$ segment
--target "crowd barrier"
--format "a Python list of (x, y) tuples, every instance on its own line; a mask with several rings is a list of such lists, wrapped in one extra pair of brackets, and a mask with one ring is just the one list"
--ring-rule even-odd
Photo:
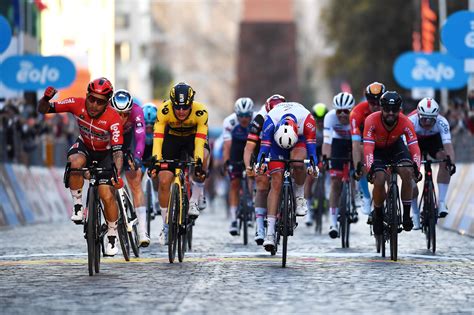
[[(50, 168), (35, 166), (29, 168), (23, 165), (15, 164), (0, 164), (0, 226), (12, 226), (43, 222), (53, 222), (69, 220), (72, 208), (70, 192), (64, 186), (62, 181), (64, 169), (55, 167)], [(449, 215), (440, 221), (438, 226), (474, 237), (474, 164), (467, 164), (459, 163), (457, 167), (457, 173), (452, 177), (448, 195), (447, 203), (449, 210)]]

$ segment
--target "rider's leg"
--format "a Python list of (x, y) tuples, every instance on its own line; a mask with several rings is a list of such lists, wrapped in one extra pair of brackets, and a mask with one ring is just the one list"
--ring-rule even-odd
[(159, 189), (159, 201), (163, 223), (163, 228), (161, 240), (162, 244), (166, 244), (167, 240), (167, 236), (168, 226), (167, 221), (168, 207), (170, 191), (171, 184), (175, 175), (170, 171), (160, 171), (158, 175), (158, 179), (159, 183), (158, 187)]
[(271, 186), (270, 190), (268, 194), (267, 203), (268, 207), (267, 222), (267, 235), (275, 235), (275, 225), (277, 213), (278, 204), (280, 200), (280, 195), (282, 187), (283, 181), (283, 174), (281, 169), (274, 169), (271, 174)]
[[(301, 216), (306, 215), (308, 209), (304, 195), (304, 184), (306, 175), (306, 171), (305, 167), (303, 163), (293, 163), (292, 165), (294, 181), (294, 190), (296, 202), (296, 215)], [(305, 159), (307, 155), (306, 148), (298, 143), (292, 151), (290, 152), (290, 159), (301, 160)]]
[(106, 245), (105, 251), (106, 255), (115, 255), (118, 251), (117, 243), (118, 244), (116, 239), (117, 235), (118, 208), (115, 197), (115, 190), (112, 186), (108, 185), (99, 185), (98, 190), (99, 196), (103, 203), (104, 207), (104, 213), (106, 220), (108, 228), (106, 241)]
[(126, 174), (127, 181), (131, 190), (133, 198), (136, 213), (137, 213), (138, 224), (139, 238), (139, 242), (141, 246), (149, 246), (150, 240), (147, 234), (147, 223), (145, 201), (144, 194), (142, 186), (142, 174), (141, 169), (139, 169), (135, 171), (127, 171)]
[[(446, 168), (446, 163), (442, 161), (439, 166), (437, 178), (438, 192), (438, 204), (439, 202), (438, 212), (442, 218), (443, 217), (446, 216), (448, 212), (446, 205), (446, 198), (449, 186), (450, 178), (449, 172)], [(436, 159), (445, 159), (446, 155), (445, 151), (439, 151), (436, 155)]]
[[(72, 221), (78, 222), (82, 221), (83, 217), (82, 192), (84, 181), (83, 175), (71, 172), (69, 179), (69, 186), (73, 202), (74, 207), (71, 218)], [(80, 153), (76, 153), (68, 156), (68, 160), (71, 164), (71, 168), (81, 168), (85, 166), (87, 161), (86, 156)]]
[[(193, 175), (192, 182), (192, 195), (190, 199), (190, 211), (191, 213), (191, 208), (194, 208), (199, 210), (199, 199), (204, 197), (204, 189), (205, 183), (204, 185), (205, 178), (197, 178)], [(204, 152), (204, 159), (202, 167), (204, 173), (206, 173), (208, 168), (209, 156), (209, 152), (205, 147)], [(199, 216), (199, 212), (197, 212), (195, 216)]]
[(265, 236), (264, 220), (267, 216), (267, 200), (269, 189), (270, 184), (269, 177), (265, 174), (261, 175), (256, 175), (256, 190), (257, 188), (255, 199), (255, 210), (257, 230), (256, 236), (255, 240), (261, 245)]
[(414, 230), (416, 230), (420, 229), (420, 211), (418, 205), (418, 198), (419, 192), (418, 187), (415, 181), (413, 179), (412, 184), (413, 188), (411, 206), (413, 217)]
[(339, 203), (342, 186), (342, 182), (341, 177), (336, 174), (331, 174), (331, 189), (329, 202), (330, 220), (331, 224), (329, 232), (329, 236), (332, 238), (336, 238), (338, 235), (337, 220), (339, 213), (339, 206), (338, 208)]
[(386, 198), (386, 188), (385, 190), (386, 176), (383, 171), (377, 171), (373, 176), (373, 198), (374, 208), (373, 227), (374, 235), (378, 235), (382, 234), (383, 214), (383, 208), (384, 202)]
[(403, 208), (403, 226), (405, 231), (410, 231), (413, 227), (413, 223), (410, 217), (410, 213), (412, 200), (413, 188), (413, 169), (408, 167), (402, 167), (397, 170), (400, 176), (402, 181), (401, 190), (401, 196)]
[(241, 179), (237, 177), (233, 179), (231, 174), (230, 188), (229, 195), (229, 201), (230, 211), (231, 223), (229, 229), (229, 233), (234, 236), (238, 234), (237, 215), (237, 210), (239, 202), (240, 187), (241, 183)]

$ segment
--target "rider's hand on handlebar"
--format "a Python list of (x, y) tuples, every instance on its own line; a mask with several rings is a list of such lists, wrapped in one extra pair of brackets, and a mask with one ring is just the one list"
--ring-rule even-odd
[(446, 170), (448, 171), (450, 176), (451, 176), (456, 173), (456, 165), (453, 163), (452, 162), (450, 157), (448, 154), (447, 159), (446, 166)]
[(48, 86), (44, 92), (43, 98), (47, 101), (51, 100), (57, 92), (57, 91), (54, 87), (50, 86)]
[(315, 162), (315, 158), (314, 157), (310, 157), (310, 162), (308, 166), (307, 167), (307, 174), (314, 177), (318, 177), (319, 175), (319, 169)]
[(370, 168), (368, 174), (367, 172), (367, 177), (368, 183), (369, 181), (372, 185), (373, 183), (374, 178), (375, 170), (373, 163)]
[(256, 163), (255, 166), (255, 172), (257, 175), (261, 175), (265, 173), (267, 169), (267, 163)]
[(421, 172), (419, 171), (417, 167), (415, 167), (414, 174), (414, 179), (416, 183), (420, 182), (421, 181), (423, 177)]
[(202, 162), (200, 158), (198, 158), (195, 165), (194, 170), (194, 174), (198, 180), (204, 180), (206, 176), (206, 172), (203, 169), (203, 167)]
[(248, 177), (252, 177), (256, 176), (256, 173), (253, 167), (251, 166), (247, 166), (246, 169), (246, 173)]
[(356, 170), (354, 172), (354, 179), (358, 181), (362, 177), (363, 173), (363, 164), (360, 160), (357, 164)]

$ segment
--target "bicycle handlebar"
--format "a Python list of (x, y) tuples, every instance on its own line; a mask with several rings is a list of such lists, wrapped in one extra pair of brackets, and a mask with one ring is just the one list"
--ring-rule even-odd
[(112, 173), (113, 178), (115, 182), (117, 182), (119, 177), (118, 174), (117, 169), (114, 162), (111, 163), (111, 167), (98, 167), (93, 164), (93, 165), (87, 167), (77, 168), (71, 168), (71, 162), (67, 162), (64, 176), (63, 181), (67, 189), (68, 187), (69, 189), (69, 181), (70, 173), (73, 172), (78, 172), (82, 173), (89, 172), (92, 176), (96, 176), (100, 173), (108, 173), (108, 172)]

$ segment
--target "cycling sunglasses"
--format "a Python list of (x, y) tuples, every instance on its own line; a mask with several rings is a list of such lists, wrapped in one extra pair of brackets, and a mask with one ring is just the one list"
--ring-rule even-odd
[(252, 113), (245, 113), (243, 114), (237, 114), (237, 117), (242, 118), (248, 118), (252, 117)]
[(346, 109), (338, 109), (337, 111), (336, 109), (336, 114), (339, 115), (343, 113), (344, 114), (348, 115), (350, 114), (350, 110)]
[(108, 100), (103, 100), (105, 99), (98, 98), (90, 94), (87, 97), (88, 101), (91, 103), (95, 103), (100, 106), (107, 104)]
[(173, 105), (173, 109), (178, 110), (189, 110), (191, 107), (191, 105)]
[(436, 118), (428, 117), (420, 117), (420, 123), (424, 125), (434, 125), (436, 121)]
[(394, 113), (398, 113), (401, 109), (400, 107), (394, 106), (382, 106), (382, 110), (387, 113), (391, 112)]

